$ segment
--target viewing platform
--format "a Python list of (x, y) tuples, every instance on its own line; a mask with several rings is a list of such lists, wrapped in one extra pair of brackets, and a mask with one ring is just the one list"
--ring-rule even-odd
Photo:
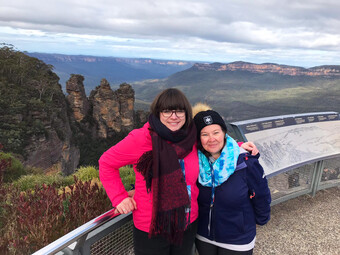
[[(266, 173), (272, 197), (272, 214), (271, 219), (267, 225), (258, 227), (254, 254), (340, 254), (340, 127), (340, 117), (338, 112), (322, 112), (314, 113), (278, 116), (231, 123), (228, 128), (234, 138), (239, 141), (253, 141), (261, 152), (260, 162)], [(118, 215), (111, 210), (69, 233), (35, 253), (33, 255), (48, 254), (133, 254), (132, 225), (132, 214)]]
[(308, 195), (304, 195), (273, 206), (271, 213), (271, 219), (265, 226), (257, 226), (257, 230), (256, 243), (254, 251), (254, 255), (277, 255), (281, 254), (298, 255), (340, 255), (340, 225), (339, 221), (340, 217), (340, 186), (318, 191), (314, 197)]

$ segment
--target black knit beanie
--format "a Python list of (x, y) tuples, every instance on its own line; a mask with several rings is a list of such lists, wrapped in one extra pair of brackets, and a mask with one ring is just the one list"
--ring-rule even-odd
[(221, 116), (216, 112), (212, 110), (208, 110), (206, 111), (202, 111), (196, 114), (194, 118), (194, 120), (197, 130), (197, 135), (200, 136), (200, 133), (203, 128), (209, 125), (216, 124), (220, 125), (223, 131), (227, 132), (227, 128), (225, 123)]

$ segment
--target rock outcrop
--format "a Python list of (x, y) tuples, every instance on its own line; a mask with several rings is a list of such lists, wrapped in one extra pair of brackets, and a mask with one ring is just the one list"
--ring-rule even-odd
[(80, 157), (80, 150), (72, 141), (73, 135), (70, 124), (70, 118), (69, 118), (65, 99), (60, 88), (60, 93), (57, 100), (54, 101), (53, 111), (47, 113), (44, 109), (38, 110), (29, 110), (27, 116), (24, 116), (32, 123), (40, 123), (41, 127), (45, 132), (35, 132), (29, 139), (28, 145), (25, 148), (25, 154), (27, 155), (24, 161), (24, 165), (38, 167), (45, 169), (53, 167), (60, 170), (66, 174), (70, 174), (74, 172), (78, 165)]
[(0, 64), (1, 62), (0, 85), (0, 121), (0, 142), (4, 147), (4, 151), (14, 153), (20, 157), (25, 166), (39, 167), (45, 169), (55, 167), (65, 173), (72, 173), (78, 165), (80, 157), (80, 151), (74, 142), (67, 102), (64, 94), (59, 83), (59, 77), (52, 71), (53, 67), (46, 64), (38, 59), (30, 57), (23, 53), (15, 50), (11, 47), (4, 47), (0, 48)]
[(66, 83), (66, 90), (68, 94), (67, 99), (73, 112), (73, 116), (76, 121), (79, 122), (83, 120), (87, 114), (89, 110), (90, 106), (89, 107), (89, 102), (86, 95), (83, 82), (84, 81), (84, 77), (80, 75), (74, 75), (74, 73)]
[(134, 121), (135, 119), (134, 128), (139, 128), (143, 126), (148, 120), (149, 112), (147, 112), (143, 110), (138, 110), (136, 111), (135, 112), (135, 116)]
[[(80, 150), (75, 144), (71, 143), (75, 134), (85, 136), (90, 135), (89, 139), (106, 138), (111, 138), (119, 133), (131, 131), (136, 125), (135, 118), (139, 122), (146, 121), (146, 112), (141, 112), (135, 113), (134, 108), (134, 91), (130, 85), (125, 83), (120, 85), (119, 89), (113, 91), (106, 79), (102, 79), (100, 84), (91, 94), (89, 99), (87, 98), (83, 84), (84, 78), (80, 75), (72, 75), (67, 82), (67, 90), (68, 94), (66, 98), (59, 94), (59, 100), (53, 111), (49, 115), (44, 111), (28, 111), (29, 117), (25, 116), (20, 116), (20, 118), (30, 118), (32, 123), (41, 123), (45, 132), (38, 133), (31, 136), (28, 145), (25, 149), (26, 157), (24, 164), (46, 169), (52, 166), (56, 167), (66, 174), (71, 174), (77, 168), (80, 157)], [(66, 100), (67, 100), (72, 111), (67, 111)]]
[(99, 138), (107, 138), (117, 133), (124, 131), (129, 131), (133, 129), (134, 123), (134, 92), (131, 86), (125, 83), (121, 85), (119, 89), (115, 91), (112, 90), (109, 84), (106, 79), (102, 79), (101, 83), (96, 89), (92, 91), (90, 96), (90, 100), (92, 107), (92, 116), (96, 124)]
[(126, 131), (130, 131), (133, 129), (134, 125), (134, 102), (135, 100), (134, 95), (134, 91), (130, 85), (126, 83), (120, 84), (120, 88), (115, 91), (117, 98), (119, 106), (119, 113), (121, 121), (121, 130)]

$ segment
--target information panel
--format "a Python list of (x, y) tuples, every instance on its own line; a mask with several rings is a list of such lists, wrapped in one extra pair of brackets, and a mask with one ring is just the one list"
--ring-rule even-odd
[(339, 113), (335, 112), (321, 112), (313, 113), (293, 115), (287, 115), (243, 121), (231, 123), (232, 128), (237, 129), (240, 135), (239, 140), (250, 141), (255, 143), (261, 153), (260, 162), (264, 169), (267, 176), (271, 176), (298, 166), (340, 154), (340, 120)]

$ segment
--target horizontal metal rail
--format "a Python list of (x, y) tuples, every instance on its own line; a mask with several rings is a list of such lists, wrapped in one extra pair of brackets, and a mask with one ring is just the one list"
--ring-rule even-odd
[[(121, 235), (118, 229), (127, 222), (131, 222), (132, 218), (132, 213), (122, 215), (114, 213), (114, 209), (113, 209), (105, 213), (88, 222), (60, 238), (36, 252), (32, 255), (37, 255), (62, 254), (91, 254), (90, 246), (102, 238), (110, 232), (117, 230), (118, 235)], [(321, 189), (324, 189), (336, 186), (340, 186), (340, 179), (339, 177), (333, 180), (322, 182), (321, 178), (323, 171), (325, 160), (337, 160), (340, 155), (332, 155), (328, 157), (323, 157), (320, 161), (314, 162), (314, 166), (311, 172), (311, 178), (307, 187), (301, 190), (295, 189), (297, 190), (292, 189), (293, 192), (277, 198), (273, 200), (271, 206), (305, 194), (311, 194), (313, 197), (317, 191)], [(284, 172), (279, 172), (276, 174), (284, 174), (294, 169), (285, 170)], [(269, 176), (268, 180), (274, 178), (274, 176)], [(309, 164), (312, 162), (309, 161), (304, 164)]]
[(101, 215), (79, 227), (53, 242), (41, 249), (32, 254), (35, 255), (45, 255), (54, 254), (62, 250), (72, 244), (78, 241), (81, 237), (86, 235), (92, 231), (96, 229), (102, 225), (113, 219), (118, 222), (124, 218), (129, 216), (131, 214), (122, 215), (115, 213), (113, 209)]

